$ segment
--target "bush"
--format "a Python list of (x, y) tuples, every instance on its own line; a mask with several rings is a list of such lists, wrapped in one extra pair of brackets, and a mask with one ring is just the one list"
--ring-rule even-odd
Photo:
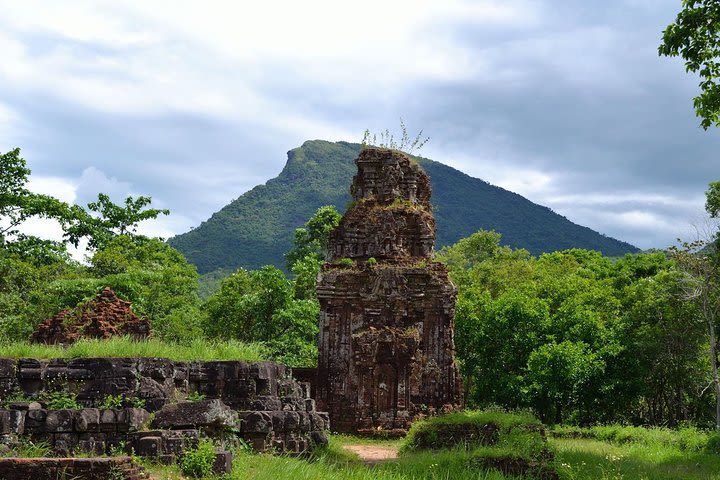
[(704, 450), (708, 453), (720, 455), (720, 433), (716, 432), (709, 435)]
[(180, 465), (183, 474), (189, 476), (196, 478), (205, 477), (211, 473), (214, 464), (216, 452), (213, 444), (210, 439), (204, 438), (198, 442), (197, 446), (186, 451), (181, 460)]
[(116, 395), (108, 394), (105, 398), (99, 408), (106, 409), (116, 409), (121, 408), (125, 401), (125, 397), (121, 394)]
[(415, 423), (410, 430), (402, 447), (403, 451), (431, 449), (449, 449), (457, 447), (474, 448), (484, 446), (492, 446), (511, 451), (515, 454), (533, 458), (539, 456), (545, 445), (543, 425), (532, 415), (523, 413), (509, 413), (490, 411), (466, 411), (448, 414)]
[(348, 258), (342, 258), (337, 261), (337, 265), (341, 268), (343, 268), (348, 269), (353, 267), (354, 263), (352, 259)]
[(48, 394), (46, 402), (46, 408), (50, 410), (62, 410), (66, 409), (71, 410), (83, 408), (76, 400), (76, 395), (66, 391), (56, 391)]

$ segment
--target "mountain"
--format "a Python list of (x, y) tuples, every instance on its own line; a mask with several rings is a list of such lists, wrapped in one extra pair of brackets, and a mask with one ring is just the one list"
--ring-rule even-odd
[[(356, 168), (353, 162), (362, 147), (358, 144), (313, 140), (288, 152), (288, 161), (280, 174), (263, 185), (256, 186), (215, 213), (198, 227), (186, 233), (170, 238), (169, 244), (181, 251), (203, 274), (219, 269), (254, 268), (269, 264), (284, 268), (284, 254), (291, 247), (294, 229), (303, 225), (319, 206), (335, 205), (342, 213), (350, 200), (349, 189)], [(502, 243), (517, 248), (524, 248), (535, 254), (577, 247), (598, 250), (610, 257), (638, 251), (636, 247), (573, 223), (546, 207), (533, 203), (519, 195), (470, 176), (436, 161), (418, 157), (420, 164), (432, 179), (433, 208), (437, 223), (437, 248), (450, 244), (481, 229), (493, 229), (502, 234)]]

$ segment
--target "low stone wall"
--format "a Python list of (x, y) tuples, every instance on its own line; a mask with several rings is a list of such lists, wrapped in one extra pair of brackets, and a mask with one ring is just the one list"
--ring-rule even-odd
[[(148, 412), (157, 412), (156, 421), (149, 426), (153, 431), (202, 429), (207, 435), (218, 436), (228, 429), (252, 444), (257, 451), (276, 450), (292, 453), (303, 452), (318, 444), (326, 443), (325, 430), (329, 429), (329, 417), (325, 413), (317, 412), (307, 384), (301, 385), (292, 377), (290, 368), (270, 362), (249, 363), (240, 361), (194, 362), (179, 362), (155, 358), (89, 358), (69, 360), (0, 359), (0, 403), (5, 403), (9, 410), (0, 410), (0, 435), (13, 434), (45, 439), (60, 453), (81, 450), (103, 452), (123, 441), (139, 451), (157, 451), (159, 455), (174, 455), (178, 453), (173, 439), (178, 438), (176, 434), (137, 433), (148, 420)], [(88, 408), (76, 411), (66, 410), (51, 411), (41, 408), (48, 392), (64, 389), (76, 395), (78, 402)], [(110, 395), (121, 395), (135, 403), (144, 403), (144, 409), (130, 408), (112, 410), (96, 408)], [(200, 402), (182, 402), (190, 394), (207, 399)], [(173, 410), (181, 410), (171, 420), (163, 423)], [(20, 398), (24, 401), (8, 402), (9, 398)], [(221, 418), (210, 418), (208, 412)]]
[(0, 458), (0, 480), (47, 480), (70, 479), (97, 480), (119, 479), (130, 480), (142, 480), (148, 478), (141, 467), (134, 464), (130, 457), (114, 457), (112, 458)]
[(34, 440), (45, 441), (60, 455), (68, 455), (78, 451), (102, 454), (109, 453), (109, 449), (127, 441), (128, 433), (137, 431), (149, 421), (149, 414), (146, 410), (137, 408), (115, 409), (103, 409), (90, 408), (79, 410), (47, 410), (43, 409), (21, 410), (0, 410), (0, 435), (27, 436)]
[(290, 368), (271, 362), (248, 363), (241, 361), (204, 361), (182, 362), (159, 358), (81, 358), (68, 360), (62, 359), (39, 360), (33, 359), (0, 359), (0, 397), (13, 392), (19, 392), (33, 398), (41, 396), (43, 392), (61, 388), (77, 393), (77, 400), (86, 407), (96, 407), (109, 395), (119, 395), (144, 400), (146, 408), (151, 411), (157, 410), (164, 404), (194, 391), (208, 398), (219, 398), (236, 410), (277, 410), (289, 405), (294, 409), (303, 409), (307, 395), (294, 379)]

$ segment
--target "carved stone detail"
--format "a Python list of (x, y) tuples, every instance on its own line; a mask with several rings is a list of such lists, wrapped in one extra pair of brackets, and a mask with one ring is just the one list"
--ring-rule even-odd
[(456, 408), (461, 404), (461, 381), (454, 359), (454, 320), (456, 292), (443, 265), (430, 260), (435, 240), (435, 224), (430, 205), (431, 190), (429, 178), (419, 166), (402, 153), (387, 149), (365, 148), (356, 161), (358, 168), (351, 190), (354, 201), (331, 236), (329, 262), (324, 265), (318, 279), (318, 297), (321, 304), (317, 396), (322, 409), (329, 412), (334, 431), (369, 433), (378, 429), (403, 431), (421, 414)]

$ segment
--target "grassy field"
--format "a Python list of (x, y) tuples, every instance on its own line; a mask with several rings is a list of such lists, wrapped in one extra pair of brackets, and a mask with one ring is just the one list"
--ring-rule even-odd
[[(433, 452), (405, 452), (398, 460), (371, 467), (366, 466), (355, 456), (342, 450), (342, 444), (357, 443), (359, 439), (343, 436), (333, 436), (329, 448), (310, 459), (305, 459), (259, 454), (238, 453), (234, 465), (234, 471), (227, 480), (314, 480), (318, 479), (337, 480), (494, 480), (511, 479), (497, 472), (468, 468), (467, 462), (472, 453), (460, 450)], [(556, 455), (555, 464), (561, 478), (569, 480), (619, 480), (720, 479), (720, 456), (699, 451), (690, 452), (671, 445), (632, 443), (616, 444), (605, 441), (582, 439), (551, 439), (550, 444)], [(176, 468), (151, 466), (151, 470), (157, 479), (176, 480), (183, 478)], [(376, 441), (360, 440), (365, 443), (400, 446), (400, 441)]]
[(720, 479), (720, 456), (701, 452), (687, 452), (673, 446), (653, 445), (646, 445), (638, 443), (630, 443), (619, 445), (593, 439), (552, 439), (551, 444), (556, 454), (557, 468), (563, 479), (597, 479), (604, 480), (627, 479), (657, 480), (676, 479)]
[(48, 345), (32, 344), (26, 342), (0, 343), (0, 358), (34, 358), (38, 359), (57, 358), (120, 357), (160, 357), (178, 361), (201, 360), (234, 360), (258, 361), (266, 359), (266, 352), (262, 344), (244, 343), (235, 340), (219, 341), (214, 341), (198, 338), (186, 343), (174, 343), (151, 339), (140, 341), (134, 341), (126, 337), (115, 337), (108, 340), (102, 340), (82, 339), (68, 347)]

